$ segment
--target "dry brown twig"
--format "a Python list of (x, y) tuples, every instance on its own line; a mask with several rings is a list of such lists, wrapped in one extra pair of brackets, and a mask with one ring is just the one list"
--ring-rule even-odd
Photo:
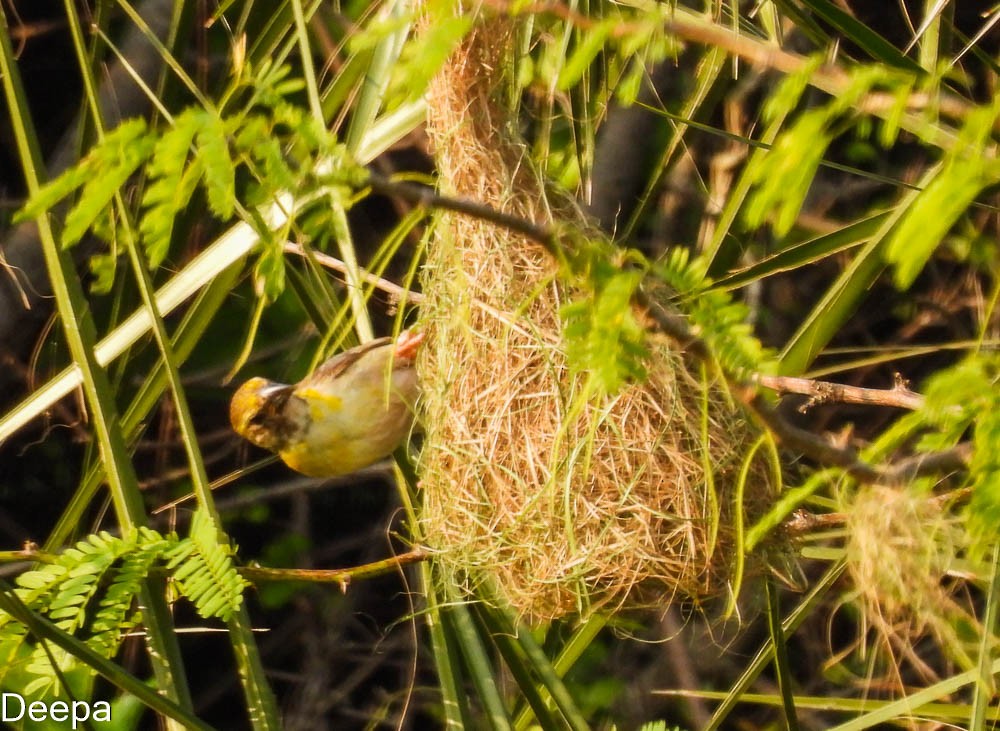
[[(797, 509), (792, 514), (782, 525), (782, 529), (787, 536), (809, 535), (819, 529), (842, 527), (851, 517), (846, 513), (841, 512), (818, 514), (802, 509)], [(968, 499), (973, 491), (968, 486), (940, 494), (928, 499), (927, 504), (939, 510), (943, 510), (948, 504)]]
[(815, 405), (833, 402), (892, 407), (911, 410), (919, 410), (925, 401), (922, 395), (910, 390), (906, 381), (897, 372), (893, 387), (889, 389), (875, 389), (852, 386), (804, 378), (758, 374), (753, 377), (754, 381), (762, 386), (780, 393), (792, 393), (811, 397), (798, 410), (803, 413)]

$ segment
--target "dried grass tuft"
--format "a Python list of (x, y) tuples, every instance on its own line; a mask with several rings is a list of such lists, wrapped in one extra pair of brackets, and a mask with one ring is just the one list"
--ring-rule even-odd
[(963, 572), (956, 570), (959, 556), (968, 555), (969, 534), (961, 522), (936, 496), (919, 494), (915, 491), (878, 486), (866, 486), (855, 493), (844, 507), (847, 517), (847, 563), (863, 612), (863, 629), (874, 633), (876, 649), (881, 652), (900, 683), (901, 667), (910, 667), (927, 682), (937, 677), (930, 657), (915, 650), (922, 638), (931, 637), (950, 659), (965, 667), (969, 666), (982, 630), (965, 590)]
[[(466, 577), (470, 588), (485, 581), (522, 614), (539, 621), (602, 607), (666, 605), (677, 596), (700, 597), (719, 592), (729, 579), (734, 550), (732, 485), (750, 441), (755, 438), (744, 417), (719, 388), (688, 371), (684, 359), (665, 342), (655, 342), (646, 384), (627, 387), (615, 397), (597, 404), (582, 397), (582, 378), (570, 373), (561, 344), (559, 308), (571, 294), (556, 279), (556, 264), (542, 247), (481, 220), (447, 214), (437, 225), (424, 270), (422, 324), (427, 336), (418, 364), (425, 391), (422, 406), (426, 431), (420, 467), (423, 495), (422, 534), (452, 574)], [(588, 222), (572, 200), (546, 189), (524, 150), (507, 131), (513, 123), (493, 100), (511, 29), (496, 19), (472, 34), (435, 79), (429, 96), (428, 127), (445, 193), (465, 196), (526, 219), (587, 230)], [(767, 491), (759, 473), (748, 488), (750, 499)]]

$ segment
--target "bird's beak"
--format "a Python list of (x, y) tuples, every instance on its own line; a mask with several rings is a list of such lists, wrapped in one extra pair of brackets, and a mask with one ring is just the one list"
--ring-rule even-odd
[(260, 388), (257, 392), (260, 397), (269, 400), (285, 392), (290, 392), (295, 386), (278, 383), (273, 383)]
[(288, 395), (295, 389), (295, 385), (290, 385), (286, 383), (270, 383), (257, 389), (257, 396), (263, 401), (274, 403), (279, 399)]

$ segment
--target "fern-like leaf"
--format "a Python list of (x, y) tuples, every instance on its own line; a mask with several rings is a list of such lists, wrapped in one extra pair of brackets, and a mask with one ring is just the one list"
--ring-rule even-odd
[(706, 275), (706, 263), (700, 259), (691, 259), (687, 249), (677, 248), (670, 251), (653, 269), (653, 274), (676, 294), (678, 307), (689, 317), (694, 331), (708, 344), (713, 356), (725, 372), (736, 379), (743, 380), (753, 371), (767, 370), (770, 355), (754, 335), (749, 320), (749, 310), (744, 304), (734, 301), (729, 293), (720, 289), (713, 289)]
[(249, 585), (234, 568), (231, 548), (218, 542), (218, 529), (206, 511), (198, 510), (192, 519), (191, 535), (171, 550), (167, 567), (183, 593), (194, 604), (201, 617), (218, 617), (225, 620), (241, 606), (243, 590)]
[(167, 253), (176, 214), (188, 204), (199, 176), (196, 165), (186, 166), (194, 139), (202, 123), (205, 113), (200, 110), (187, 110), (176, 117), (172, 128), (163, 134), (157, 142), (147, 171), (149, 180), (142, 202), (144, 213), (139, 226), (149, 265), (154, 269), (161, 264)]
[(638, 252), (625, 252), (623, 256), (614, 256), (601, 242), (591, 242), (580, 248), (566, 264), (577, 280), (579, 294), (559, 311), (565, 325), (563, 331), (569, 364), (577, 372), (586, 372), (589, 377), (589, 384), (599, 394), (614, 394), (627, 382), (644, 380), (647, 374), (644, 362), (648, 354), (645, 342), (645, 331), (631, 304), (634, 296), (645, 274), (646, 261)]
[(969, 113), (954, 148), (950, 151), (940, 172), (928, 186), (919, 194), (890, 238), (885, 257), (896, 265), (895, 282), (900, 289), (906, 289), (911, 285), (933, 252), (956, 222), (965, 212), (983, 189), (1000, 182), (1000, 162), (983, 154), (1000, 114), (1000, 96), (990, 104), (978, 107)]
[(115, 194), (119, 192), (128, 180), (152, 153), (155, 145), (154, 139), (147, 131), (145, 121), (138, 119), (125, 122), (106, 137), (88, 156), (86, 167), (91, 168), (91, 175), (83, 185), (79, 199), (66, 216), (62, 236), (63, 247), (69, 247), (79, 242), (93, 222), (107, 210)]
[(109, 659), (115, 655), (123, 637), (137, 625), (142, 615), (133, 605), (145, 579), (158, 559), (171, 547), (172, 543), (154, 531), (147, 528), (141, 528), (134, 549), (124, 556), (107, 589), (99, 601), (97, 611), (90, 625), (91, 636), (89, 644)]
[(210, 209), (219, 219), (226, 219), (232, 216), (235, 205), (235, 170), (229, 149), (227, 126), (217, 116), (206, 114), (197, 133), (197, 158), (203, 167), (204, 184)]
[(52, 208), (56, 203), (79, 189), (80, 197), (67, 213), (62, 234), (62, 245), (68, 248), (77, 243), (97, 218), (105, 213), (113, 197), (122, 187), (131, 175), (146, 161), (153, 150), (154, 142), (143, 119), (132, 119), (124, 122), (107, 136), (79, 163), (42, 188), (15, 217), (15, 221), (29, 220)]

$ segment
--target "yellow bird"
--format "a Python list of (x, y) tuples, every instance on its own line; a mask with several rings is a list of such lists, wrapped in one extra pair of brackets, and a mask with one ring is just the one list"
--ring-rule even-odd
[(289, 467), (308, 476), (325, 477), (346, 474), (370, 465), (387, 456), (409, 436), (413, 424), (414, 406), (419, 390), (414, 365), (415, 352), (423, 338), (422, 334), (402, 332), (397, 340), (381, 338), (335, 355), (297, 384), (286, 385), (255, 376), (236, 390), (230, 405), (230, 420), (235, 431), (254, 444), (278, 454)]

